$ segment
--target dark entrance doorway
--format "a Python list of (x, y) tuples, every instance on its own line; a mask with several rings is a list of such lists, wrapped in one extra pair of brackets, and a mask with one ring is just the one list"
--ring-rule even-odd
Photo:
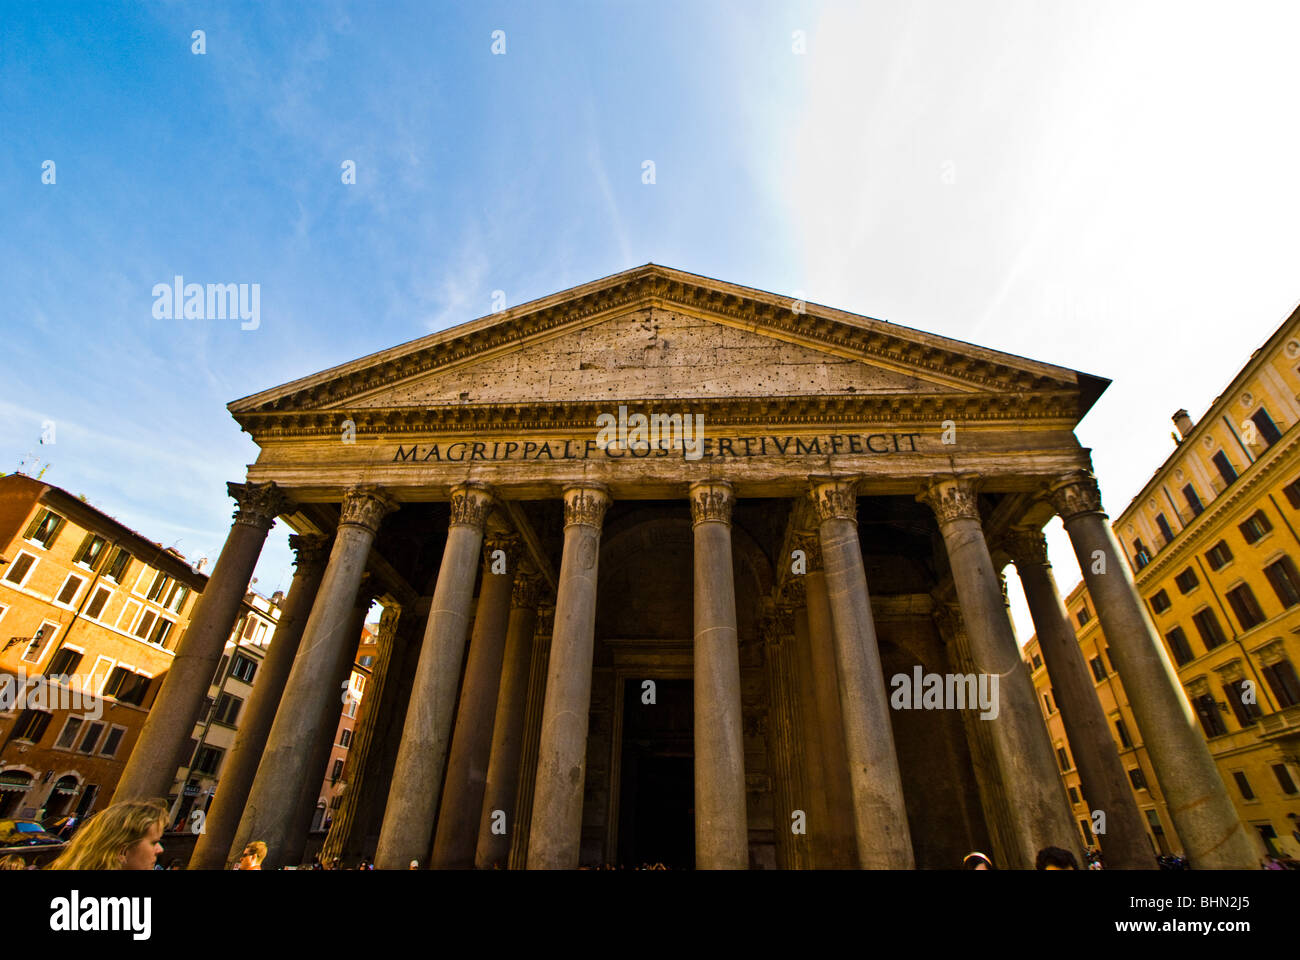
[(661, 864), (670, 869), (690, 869), (694, 867), (693, 684), (689, 679), (655, 679), (655, 703), (643, 703), (643, 681), (627, 679), (624, 688), (623, 727), (619, 807), (618, 862), (629, 869), (646, 864)]

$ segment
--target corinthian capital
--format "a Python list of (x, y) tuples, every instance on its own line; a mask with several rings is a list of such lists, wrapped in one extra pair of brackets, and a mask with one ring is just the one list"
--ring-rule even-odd
[(1064, 522), (1077, 516), (1087, 513), (1103, 513), (1098, 485), (1096, 479), (1091, 472), (1081, 469), (1059, 478), (1051, 484), (1047, 493), (1047, 498)]
[(471, 482), (458, 485), (452, 488), (450, 500), (450, 526), (470, 526), (482, 531), (486, 523), (487, 518), (495, 504), (495, 499), (490, 488), (485, 484)]
[(606, 488), (601, 484), (584, 483), (567, 486), (563, 492), (564, 506), (565, 526), (584, 525), (600, 528), (605, 513), (611, 501)]
[(1000, 544), (1018, 568), (1032, 564), (1048, 566), (1046, 542), (1041, 530), (1029, 527), (1013, 527)]
[(792, 549), (803, 550), (806, 560), (806, 571), (811, 572), (823, 570), (823, 564), (820, 535), (816, 532), (799, 531), (792, 537)]
[(689, 492), (693, 524), (712, 521), (730, 524), (732, 509), (735, 499), (733, 489), (729, 482), (718, 480), (707, 480), (691, 484)]
[(329, 536), (310, 534), (292, 534), (289, 538), (289, 545), (295, 553), (295, 565), (299, 575), (305, 575), (324, 568), (329, 556), (331, 540)]
[(227, 482), (228, 496), (236, 501), (238, 505), (233, 515), (235, 523), (249, 525), (261, 530), (269, 530), (278, 515), (287, 512), (293, 508), (293, 504), (286, 494), (272, 482), (258, 483), (241, 483)]
[(515, 608), (536, 610), (541, 600), (545, 581), (539, 574), (523, 571), (516, 576), (513, 585), (511, 607)]
[(849, 520), (857, 524), (856, 499), (857, 478), (815, 478), (810, 478), (810, 498), (819, 522), (837, 519)]
[(977, 479), (972, 476), (944, 476), (932, 478), (917, 499), (931, 507), (938, 521), (941, 526), (959, 519), (967, 519), (980, 520), (977, 493)]
[(494, 569), (499, 569), (496, 561), (496, 552), (501, 550), (504, 555), (504, 572), (513, 579), (523, 552), (521, 539), (517, 535), (504, 533), (492, 533), (485, 538), (483, 551), (484, 567), (485, 574), (491, 575)]
[(365, 528), (372, 533), (376, 533), (381, 522), (388, 514), (397, 508), (398, 504), (378, 487), (373, 485), (361, 485), (350, 488), (345, 495), (341, 508), (339, 525), (351, 524)]

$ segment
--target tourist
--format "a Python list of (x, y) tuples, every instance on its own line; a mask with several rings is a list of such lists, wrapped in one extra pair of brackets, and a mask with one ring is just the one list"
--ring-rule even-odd
[(46, 869), (55, 870), (152, 870), (158, 855), (164, 851), (159, 841), (168, 821), (168, 810), (162, 801), (131, 801), (115, 804), (92, 816), (74, 836), (65, 849)]
[(7, 855), (0, 859), (0, 871), (9, 870), (24, 870), (27, 866), (24, 859), (20, 856), (14, 855)]
[(981, 852), (976, 851), (968, 854), (963, 860), (963, 869), (968, 870), (991, 870), (995, 869), (990, 858)]
[(261, 865), (267, 853), (267, 845), (261, 841), (253, 841), (246, 845), (238, 861), (236, 869), (241, 870), (262, 870)]
[(1037, 870), (1079, 870), (1077, 860), (1070, 851), (1055, 846), (1048, 846), (1040, 850), (1037, 854), (1035, 868)]

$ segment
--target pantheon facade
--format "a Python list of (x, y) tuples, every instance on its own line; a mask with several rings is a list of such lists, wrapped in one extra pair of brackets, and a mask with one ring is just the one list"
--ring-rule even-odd
[[(1067, 529), (1176, 826), (1195, 867), (1252, 867), (1252, 850), (1112, 533), (1075, 427), (1109, 382), (1084, 373), (651, 264), (580, 286), (232, 402), (230, 413), (261, 449), (243, 481), (228, 484), (237, 508), (228, 538), (114, 798), (165, 796), (269, 530), (277, 518), (292, 529), (297, 572), (190, 867), (223, 868), (250, 839), (269, 843), (268, 866), (299, 863), (362, 622), (374, 599), (382, 601), (381, 647), (344, 774), (348, 787), (325, 844), (325, 857), (373, 857), (378, 867), (563, 869), (610, 864), (680, 868), (955, 868), (969, 850), (988, 852), (1000, 868), (1027, 868), (1044, 845), (1083, 851), (1039, 707), (1005, 608), (1002, 568), (1015, 563), (1081, 770), (1108, 866), (1154, 868), (1147, 839), (1051, 573), (1040, 528), (1057, 514)], [(976, 688), (996, 693), (992, 710), (972, 703)]]

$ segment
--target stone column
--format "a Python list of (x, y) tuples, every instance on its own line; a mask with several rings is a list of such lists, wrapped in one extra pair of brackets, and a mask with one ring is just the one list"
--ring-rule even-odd
[(495, 502), (490, 488), (480, 483), (464, 483), (452, 489), (449, 530), (407, 712), (376, 856), (376, 866), (381, 869), (406, 869), (412, 859), (424, 866), (428, 858), (444, 772), (461, 669), (465, 653), (470, 612), (486, 520)]
[(276, 517), (290, 509), (290, 501), (274, 483), (254, 484), (227, 483), (228, 493), (238, 504), (230, 532), (207, 585), (198, 598), (191, 620), (114, 792), (113, 803), (167, 797), (226, 642), (232, 630), (265, 540)]
[(266, 842), (269, 850), (263, 867), (275, 869), (290, 861), (294, 848), (302, 852), (297, 826), (300, 799), (305, 788), (316, 793), (320, 783), (308, 783), (322, 771), (310, 768), (320, 735), (332, 737), (342, 703), (342, 692), (337, 678), (339, 662), (355, 652), (359, 636), (351, 633), (358, 593), (373, 542), (382, 519), (398, 505), (376, 487), (360, 486), (349, 489), (344, 499), (330, 557), (279, 706), (231, 850), (254, 840)]
[[(495, 715), (492, 726), (492, 740), (475, 855), (475, 866), (481, 869), (504, 868), (509, 860), (512, 834), (520, 829), (520, 824), (513, 820), (518, 789), (531, 653), (543, 580), (534, 573), (524, 570), (515, 576)], [(504, 831), (498, 826), (504, 818)]]
[(1125, 869), (1156, 869), (1143, 821), (1095, 689), (1094, 683), (1056, 585), (1048, 559), (1045, 540), (1039, 529), (1015, 528), (1004, 543), (1021, 580), (1038, 640), (1073, 756), (1079, 769), (1083, 794), (1090, 811), (1101, 810), (1106, 816), (1104, 832), (1098, 835), (1107, 867)]
[(807, 558), (807, 571), (804, 577), (813, 699), (811, 703), (819, 727), (822, 756), (822, 778), (818, 787), (824, 794), (827, 819), (822, 826), (826, 844), (822, 866), (826, 868), (856, 868), (858, 863), (854, 824), (853, 804), (843, 711), (841, 707), (833, 621), (819, 538), (814, 532), (795, 541)]
[(952, 477), (934, 478), (920, 498), (934, 510), (943, 537), (979, 683), (987, 683), (990, 694), (995, 676), (999, 685), (993, 700), (997, 715), (981, 719), (990, 725), (995, 754), (1014, 826), (1016, 847), (1009, 868), (1032, 869), (1038, 849), (1052, 844), (1082, 854), (1082, 849), (1028, 669), (1022, 659), (1003, 601), (998, 573), (994, 568), (982, 528), (974, 477)]
[(555, 611), (554, 605), (539, 606), (530, 661), (523, 739), (519, 769), (519, 782), (515, 804), (513, 821), (515, 825), (510, 852), (509, 869), (524, 869), (526, 865), (539, 749)]
[(734, 495), (731, 485), (724, 481), (703, 481), (691, 484), (690, 493), (694, 540), (694, 764), (696, 869), (747, 869), (748, 853), (742, 713), (730, 525)]
[(315, 535), (291, 535), (288, 540), (295, 553), (296, 571), (246, 708), (238, 726), (234, 745), (222, 769), (217, 791), (187, 869), (223, 869), (227, 866), (230, 849), (310, 613), (322, 579), (329, 554), (330, 537)]
[[(771, 703), (772, 735), (769, 744), (769, 763), (774, 772), (774, 829), (777, 840), (778, 864), (782, 869), (800, 869), (810, 865), (807, 813), (809, 789), (804, 777), (803, 740), (799, 735), (797, 698), (794, 691), (792, 662), (794, 623), (794, 611), (789, 605), (780, 605), (764, 620), (765, 662)], [(803, 833), (793, 833), (795, 810), (804, 810)]]
[(1170, 659), (1140, 599), (1128, 565), (1120, 551), (1102, 507), (1095, 477), (1084, 469), (1055, 480), (1048, 495), (1069, 536), (1107, 641), (1177, 832), (1192, 868), (1247, 869), (1257, 866), (1253, 844), (1238, 817)]
[(430, 865), (436, 869), (468, 869), (473, 867), (493, 732), (513, 587), (522, 546), (517, 537), (493, 536), (486, 540), (480, 592), (456, 718)]
[(591, 689), (600, 529), (610, 499), (603, 485), (580, 483), (564, 488), (565, 523), (564, 541), (541, 734), (527, 864), (529, 869), (576, 869), (579, 865), (587, 738)]
[(347, 785), (341, 805), (336, 813), (321, 851), (321, 862), (332, 862), (335, 857), (349, 861), (354, 854), (352, 839), (365, 776), (371, 765), (370, 752), (377, 718), (382, 710), (398, 627), (403, 612), (397, 604), (386, 604), (381, 617), (377, 641), (378, 652), (364, 691), (344, 769)]
[[(370, 582), (370, 573), (365, 573), (362, 578), (345, 633), (345, 641), (337, 648), (332, 675), (326, 686), (337, 694), (332, 702), (323, 701), (321, 726), (314, 731), (308, 742), (301, 789), (285, 840), (284, 863), (302, 863), (312, 821), (323, 785), (329, 771), (329, 760), (335, 742), (366, 617), (376, 597), (376, 584)], [(326, 816), (333, 816), (327, 809)]]
[(806, 604), (806, 582), (801, 578), (790, 582), (787, 586), (792, 602), (796, 603), (793, 619), (793, 648), (790, 659), (793, 671), (792, 682), (797, 708), (794, 716), (799, 738), (803, 745), (803, 781), (808, 786), (797, 809), (805, 811), (807, 830), (807, 866), (818, 869), (829, 868), (832, 863), (831, 849), (832, 817), (826, 795), (825, 783), (827, 778), (823, 735), (816, 704), (816, 687), (812, 663), (810, 627)]
[(812, 478), (811, 491), (819, 522), (824, 568), (831, 609), (845, 741), (849, 764), (859, 865), (864, 869), (914, 868), (914, 862), (889, 709), (857, 530), (855, 480)]

